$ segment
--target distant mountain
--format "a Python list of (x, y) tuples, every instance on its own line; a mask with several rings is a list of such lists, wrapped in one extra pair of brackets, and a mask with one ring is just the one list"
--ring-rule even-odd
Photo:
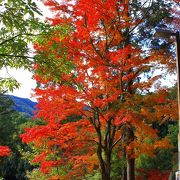
[(29, 116), (33, 116), (33, 112), (36, 108), (35, 107), (37, 103), (30, 100), (31, 99), (17, 97), (17, 96), (10, 95), (6, 95), (14, 102), (15, 105), (12, 107), (19, 112), (25, 113), (25, 114)]

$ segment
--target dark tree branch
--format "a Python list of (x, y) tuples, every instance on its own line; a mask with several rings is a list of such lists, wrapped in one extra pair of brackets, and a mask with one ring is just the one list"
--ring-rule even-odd
[[(23, 58), (32, 59), (34, 59), (34, 57), (22, 55), (18, 55), (6, 54), (0, 54), (0, 56), (9, 57)], [(32, 60), (31, 62), (33, 62)]]
[(1, 46), (10, 41), (12, 41), (18, 37), (23, 36), (34, 36), (43, 35), (41, 34), (34, 34), (28, 33), (26, 34), (18, 34), (12, 37), (1, 42), (0, 41), (0, 46)]
[(121, 141), (121, 140), (123, 136), (120, 136), (120, 138), (116, 140), (112, 146), (112, 150), (113, 148), (113, 146), (114, 148), (116, 144), (120, 141)]
[[(130, 30), (128, 34), (130, 34), (141, 24), (141, 20), (139, 23)], [(147, 7), (147, 11), (146, 11), (141, 19), (142, 20), (145, 18), (149, 11), (151, 7), (150, 5), (148, 9)], [(151, 0), (150, 2), (152, 2)]]

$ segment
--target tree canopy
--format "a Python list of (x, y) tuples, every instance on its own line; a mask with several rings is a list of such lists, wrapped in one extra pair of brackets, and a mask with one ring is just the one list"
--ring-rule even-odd
[[(31, 0), (26, 1), (22, 0), (2, 0), (0, 3), (0, 24), (1, 22), (0, 31), (0, 69), (5, 68), (20, 68), (31, 69), (33, 62), (33, 55), (31, 50), (30, 45), (38, 34), (45, 30), (46, 25), (37, 18), (37, 14), (42, 15), (40, 10), (37, 6), (35, 2)], [(7, 89), (11, 91), (15, 88), (19, 87), (19, 83), (11, 76), (7, 78), (0, 77), (0, 91), (8, 90)]]
[[(161, 148), (167, 148), (171, 146), (169, 140), (164, 137), (159, 138), (157, 128), (152, 127), (154, 122), (163, 123), (168, 116), (171, 119), (176, 119), (177, 115), (176, 106), (176, 102), (168, 97), (168, 91), (157, 83), (158, 91), (154, 93), (149, 93), (150, 89), (161, 76), (150, 76), (146, 79), (141, 77), (152, 68), (156, 68), (155, 64), (161, 65), (167, 63), (167, 59), (162, 59), (156, 54), (147, 54), (142, 50), (133, 42), (135, 37), (131, 33), (135, 34), (135, 30), (143, 20), (143, 14), (134, 17), (131, 1), (106, 0), (108, 1), (80, 0), (75, 2), (67, 1), (59, 2), (50, 0), (44, 2), (53, 11), (57, 12), (54, 18), (48, 18), (54, 28), (52, 35), (48, 37), (42, 37), (34, 46), (37, 51), (36, 62), (34, 67), (35, 73), (35, 78), (38, 83), (38, 86), (35, 91), (38, 98), (38, 110), (37, 117), (44, 119), (44, 124), (29, 128), (22, 136), (23, 142), (29, 143), (33, 142), (35, 146), (42, 148), (40, 153), (35, 157), (34, 162), (40, 163), (42, 172), (49, 173), (51, 167), (63, 169), (63, 174), (57, 173), (54, 178), (68, 179), (84, 177), (99, 167), (102, 180), (109, 180), (111, 177), (112, 154), (116, 152), (121, 160), (125, 158), (127, 163), (126, 168), (128, 178), (133, 180), (135, 176), (134, 170), (135, 166), (135, 159), (142, 154), (153, 156), (155, 151)], [(136, 2), (139, 8), (144, 4)], [(148, 10), (145, 4), (144, 9)]]

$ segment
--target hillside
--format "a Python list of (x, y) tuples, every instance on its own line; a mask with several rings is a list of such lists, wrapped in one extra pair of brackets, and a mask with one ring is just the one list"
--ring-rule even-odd
[(27, 114), (29, 116), (33, 116), (33, 112), (36, 108), (35, 107), (37, 103), (30, 100), (31, 99), (17, 97), (17, 96), (8, 95), (8, 96), (14, 103), (15, 104), (13, 108), (19, 112), (21, 112)]

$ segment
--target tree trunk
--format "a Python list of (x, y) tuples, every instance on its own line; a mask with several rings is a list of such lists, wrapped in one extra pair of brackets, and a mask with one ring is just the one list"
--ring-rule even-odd
[(121, 180), (127, 180), (127, 171), (126, 167), (123, 167), (122, 171), (122, 175)]
[(135, 180), (135, 159), (133, 158), (128, 158), (127, 161), (127, 180)]
[[(123, 163), (125, 165), (122, 167), (122, 171), (121, 175), (122, 173), (121, 180), (127, 180), (127, 168), (125, 164), (126, 163)], [(124, 147), (122, 152), (123, 154), (123, 161), (125, 162), (126, 160), (126, 151)]]
[[(132, 150), (126, 154), (127, 164), (127, 180), (135, 180), (135, 160), (134, 155), (135, 157), (134, 152), (135, 154), (134, 149), (130, 149)], [(133, 129), (130, 125), (130, 127), (127, 127), (126, 131), (127, 135), (126, 133), (126, 139), (127, 137), (126, 141), (128, 144), (126, 145), (128, 145), (132, 142), (134, 141), (134, 134)]]
[(104, 180), (110, 180), (111, 166), (111, 152), (107, 153), (105, 153), (105, 160), (103, 159), (102, 152), (102, 148), (99, 146), (98, 145), (97, 154), (100, 164), (101, 170), (101, 179)]
[(111, 169), (110, 164), (110, 162), (106, 162), (105, 165), (105, 169), (103, 168), (101, 168), (101, 174), (102, 180), (110, 180), (111, 179), (110, 176)]
[(105, 172), (104, 175), (102, 172), (102, 180), (110, 180), (110, 173), (109, 172)]
[(105, 151), (105, 164), (106, 176), (106, 180), (110, 180), (111, 166), (111, 151), (109, 150), (108, 149), (106, 153)]

